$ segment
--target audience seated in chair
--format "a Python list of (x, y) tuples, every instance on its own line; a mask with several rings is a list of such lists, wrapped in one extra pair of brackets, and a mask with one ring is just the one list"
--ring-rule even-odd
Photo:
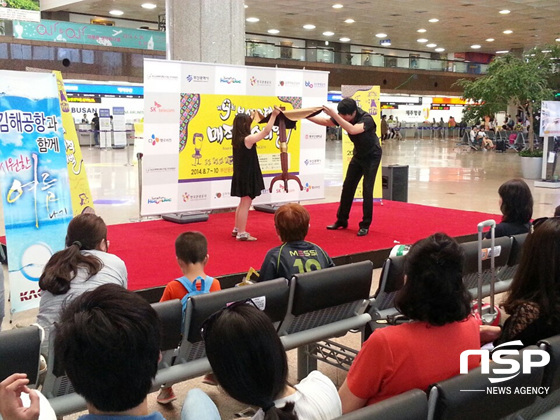
[[(529, 232), (530, 228), (530, 222), (533, 212), (533, 199), (531, 191), (529, 187), (525, 181), (519, 178), (515, 178), (507, 181), (498, 188), (500, 208), (502, 215), (502, 221), (496, 225), (495, 232), (495, 237), (510, 236)], [(490, 232), (488, 232), (485, 237), (490, 239)]]
[[(460, 354), (466, 349), (476, 349), (480, 348), (479, 324), (471, 314), (470, 297), (462, 281), (463, 257), (462, 249), (456, 241), (444, 233), (437, 233), (427, 238), (416, 242), (405, 257), (405, 283), (396, 298), (396, 306), (411, 322), (375, 330), (364, 344), (353, 363), (346, 379), (339, 391), (344, 414), (415, 388), (426, 390), (430, 384), (457, 375), (460, 369)], [(469, 360), (469, 369), (479, 365), (476, 360)]]
[(119, 257), (108, 253), (109, 245), (107, 238), (107, 227), (101, 217), (91, 213), (77, 215), (68, 225), (65, 242), (66, 248), (54, 254), (47, 263), (39, 281), (39, 286), (42, 291), (37, 319), (38, 324), (45, 330), (45, 336), (43, 342), (42, 352), (45, 356), (48, 351), (49, 333), (54, 323), (58, 321), (63, 306), (83, 293), (104, 284), (116, 284), (127, 288), (127, 271), (124, 263)]
[(207, 356), (218, 383), (228, 394), (237, 400), (261, 408), (252, 419), (307, 419), (326, 420), (338, 417), (341, 413), (341, 407), (335, 386), (329, 379), (318, 371), (314, 371), (298, 385), (292, 386), (287, 383), (288, 368), (286, 353), (276, 331), (267, 315), (255, 307), (252, 301), (235, 303), (211, 315), (202, 327), (202, 334), (205, 344)]
[(528, 235), (524, 245), (523, 252), (508, 295), (502, 306), (510, 317), (506, 320), (500, 333), (499, 327), (487, 327), (488, 330), (494, 331), (495, 337), (499, 336), (493, 343), (497, 345), (514, 340), (521, 340), (524, 346), (532, 345), (543, 339), (560, 334), (560, 218), (538, 218), (533, 223), (534, 232)]
[[(60, 356), (64, 368), (77, 393), (85, 398), (90, 415), (80, 416), (81, 420), (112, 419), (125, 415), (127, 419), (162, 420), (163, 416), (158, 412), (148, 414), (147, 397), (155, 377), (160, 354), (160, 327), (156, 312), (143, 298), (117, 285), (107, 284), (85, 293), (76, 298), (64, 309), (56, 326), (55, 353)], [(30, 391), (32, 414), (20, 409), (20, 395), (3, 382), (0, 387), (2, 397), (1, 412), (5, 419), (23, 420), (36, 419), (39, 413), (38, 398)], [(183, 408), (182, 419), (219, 419), (219, 413), (210, 399), (201, 390), (193, 390), (188, 395)], [(20, 389), (25, 390), (25, 382), (14, 375)]]
[(259, 282), (282, 277), (290, 279), (292, 275), (334, 266), (333, 261), (321, 247), (305, 240), (309, 228), (310, 216), (307, 210), (301, 205), (294, 203), (289, 203), (281, 206), (275, 213), (274, 220), (276, 231), (283, 244), (268, 251), (264, 259), (260, 272)]
[[(208, 291), (212, 292), (222, 290), (219, 281), (206, 275), (204, 269), (209, 259), (207, 241), (206, 237), (201, 232), (183, 232), (177, 238), (175, 242), (175, 250), (177, 261), (183, 275), (183, 280), (195, 285), (196, 289), (200, 291), (202, 282), (196, 280), (203, 280)], [(189, 292), (178, 279), (168, 283), (159, 302), (175, 299), (183, 299)], [(157, 402), (163, 404), (171, 403), (176, 397), (171, 386), (167, 387), (163, 386), (157, 398)], [(211, 377), (207, 376), (205, 381), (212, 382)]]

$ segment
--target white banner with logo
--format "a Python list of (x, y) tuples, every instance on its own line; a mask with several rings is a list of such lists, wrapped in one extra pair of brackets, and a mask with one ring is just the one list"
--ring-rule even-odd
[[(144, 63), (144, 87), (145, 109), (141, 215), (235, 207), (240, 199), (230, 196), (233, 165), (231, 139), (233, 120), (237, 114), (257, 109), (266, 116), (276, 105), (288, 110), (323, 105), (327, 102), (328, 72), (183, 62), (146, 59)], [(256, 145), (266, 189), (254, 202), (260, 204), (319, 199), (324, 197), (325, 147), (326, 132), (324, 128), (303, 119), (297, 122), (295, 129), (287, 130), (288, 148), (288, 173), (297, 179), (288, 179), (287, 192), (283, 181), (275, 180), (282, 173), (277, 129)]]

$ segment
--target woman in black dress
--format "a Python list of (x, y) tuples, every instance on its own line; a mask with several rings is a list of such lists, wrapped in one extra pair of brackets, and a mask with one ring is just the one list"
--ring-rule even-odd
[(235, 226), (231, 234), (239, 241), (253, 241), (257, 240), (246, 231), (248, 213), (253, 199), (261, 194), (265, 187), (258, 159), (256, 143), (264, 138), (269, 134), (273, 127), (277, 116), (281, 111), (279, 108), (275, 107), (267, 124), (263, 130), (255, 134), (251, 134), (251, 126), (252, 118), (247, 114), (237, 114), (234, 120), (232, 135), (233, 157), (233, 173), (231, 189), (231, 195), (240, 197), (240, 202), (236, 210), (235, 219)]

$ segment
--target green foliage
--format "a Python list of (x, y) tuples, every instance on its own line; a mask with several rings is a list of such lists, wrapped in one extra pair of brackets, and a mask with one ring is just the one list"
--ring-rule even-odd
[[(464, 119), (469, 121), (493, 115), (501, 111), (506, 111), (509, 103), (513, 104), (529, 116), (532, 127), (533, 121), (533, 113), (540, 108), (541, 101), (554, 99), (554, 92), (558, 79), (556, 67), (560, 62), (555, 59), (560, 58), (560, 47), (554, 46), (552, 47), (536, 48), (521, 56), (507, 54), (496, 58), (490, 63), (487, 74), (475, 80), (461, 79), (456, 83), (464, 90), (463, 97), (480, 103), (480, 105), (468, 105), (464, 112)], [(532, 151), (534, 142), (532, 128), (529, 132), (529, 144)]]
[(543, 157), (543, 151), (539, 149), (538, 151), (537, 149), (531, 150), (527, 149), (519, 152), (519, 156), (524, 157)]
[(36, 0), (35, 1), (31, 0), (6, 0), (8, 9), (9, 8), (11, 8), (40, 11), (39, 5), (39, 2)]

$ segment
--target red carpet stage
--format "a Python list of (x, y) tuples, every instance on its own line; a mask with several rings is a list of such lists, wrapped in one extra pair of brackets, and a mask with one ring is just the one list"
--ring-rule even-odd
[[(110, 251), (125, 260), (128, 271), (130, 289), (135, 290), (165, 285), (169, 281), (181, 275), (174, 255), (174, 241), (180, 232), (192, 230), (200, 231), (208, 238), (210, 259), (206, 270), (207, 274), (215, 277), (235, 273), (245, 272), (251, 267), (259, 270), (267, 250), (281, 243), (275, 232), (273, 214), (251, 211), (249, 215), (248, 231), (259, 240), (255, 242), (239, 242), (230, 236), (234, 223), (234, 212), (211, 214), (208, 221), (181, 225), (162, 220), (109, 226)], [(383, 205), (376, 202), (374, 206), (374, 220), (368, 236), (356, 237), (362, 209), (361, 203), (354, 203), (351, 213), (348, 230), (329, 231), (325, 227), (335, 221), (338, 203), (306, 205), (311, 217), (311, 225), (307, 239), (321, 246), (332, 257), (389, 248), (398, 243), (410, 244), (435, 232), (442, 231), (454, 237), (476, 233), (478, 223), (491, 218), (499, 222), (502, 216), (483, 213), (445, 209), (384, 200)]]

